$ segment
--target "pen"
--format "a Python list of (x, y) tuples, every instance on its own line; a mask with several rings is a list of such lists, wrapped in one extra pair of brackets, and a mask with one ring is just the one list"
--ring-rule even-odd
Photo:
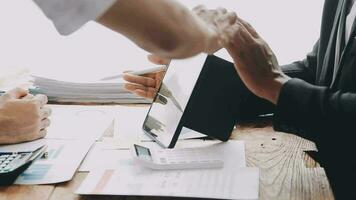
[[(29, 88), (31, 89), (28, 89), (30, 94), (34, 95), (41, 94), (42, 94), (39, 89), (33, 88)], [(0, 91), (0, 96), (4, 95), (6, 92), (7, 91), (1, 90)]]
[[(155, 72), (165, 71), (167, 67), (165, 66), (157, 66), (159, 67), (155, 67), (143, 70), (136, 71), (130, 72), (128, 72), (128, 74), (137, 75), (142, 75)], [(123, 77), (124, 73), (123, 74), (112, 76), (106, 77), (99, 80), (103, 81), (115, 79), (118, 79)]]

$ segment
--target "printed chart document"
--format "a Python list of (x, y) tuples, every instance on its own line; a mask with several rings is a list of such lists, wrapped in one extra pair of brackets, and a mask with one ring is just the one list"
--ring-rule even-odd
[(46, 138), (53, 139), (92, 139), (97, 140), (101, 138), (107, 128), (112, 124), (114, 120), (113, 111), (116, 108), (113, 106), (81, 106), (59, 105), (48, 105), (52, 108), (52, 113), (50, 117), (51, 123), (47, 130)]
[(122, 161), (116, 169), (98, 170), (91, 172), (76, 192), (77, 194), (90, 195), (117, 195), (140, 196), (163, 196), (188, 197), (226, 199), (258, 199), (259, 183), (259, 172), (258, 168), (246, 168), (244, 147), (244, 143), (239, 141), (232, 141), (225, 143), (212, 144), (211, 147), (221, 152), (224, 160), (224, 167), (220, 169), (186, 170), (152, 170), (141, 166), (130, 160)]
[(19, 176), (15, 182), (15, 184), (50, 184), (63, 182), (71, 180), (79, 166), (82, 161), (93, 143), (93, 140), (64, 140), (42, 139), (43, 140), (34, 141), (32, 145), (31, 142), (22, 144), (23, 146), (17, 146), (20, 147), (28, 147), (29, 149), (33, 148), (37, 145), (46, 144), (48, 145), (47, 152), (47, 156), (43, 158), (37, 160), (26, 170)]

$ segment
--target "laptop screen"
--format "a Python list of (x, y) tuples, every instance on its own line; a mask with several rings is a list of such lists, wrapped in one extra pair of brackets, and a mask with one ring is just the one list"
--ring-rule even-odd
[(173, 147), (175, 142), (174, 138), (179, 136), (182, 127), (179, 126), (182, 117), (191, 95), (207, 57), (205, 54), (201, 54), (194, 57), (182, 60), (172, 60), (162, 81), (162, 84), (146, 117), (143, 127), (144, 131), (159, 144), (164, 147)]

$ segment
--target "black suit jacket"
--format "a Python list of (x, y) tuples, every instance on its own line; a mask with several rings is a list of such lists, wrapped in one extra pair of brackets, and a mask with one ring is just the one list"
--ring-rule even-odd
[(325, 169), (335, 196), (338, 199), (356, 199), (356, 127), (356, 46), (355, 27), (353, 27), (350, 39), (343, 52), (336, 76), (334, 80), (334, 65), (337, 30), (343, 0), (325, 0), (320, 37), (313, 50), (305, 60), (296, 62), (282, 67), (284, 72), (293, 78), (285, 84), (282, 88), (277, 106), (274, 106), (266, 101), (258, 98), (251, 93), (247, 94), (240, 108), (242, 109), (238, 120), (254, 117), (260, 114), (274, 112), (274, 128), (278, 131), (293, 133), (315, 142), (318, 148), (318, 160)]

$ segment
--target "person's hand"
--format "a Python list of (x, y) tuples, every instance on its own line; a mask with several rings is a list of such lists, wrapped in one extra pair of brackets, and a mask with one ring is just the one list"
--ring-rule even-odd
[[(126, 73), (123, 78), (128, 82), (124, 86), (127, 90), (140, 96), (148, 99), (151, 100), (155, 97), (160, 85), (164, 75), (165, 71), (161, 71), (159, 72), (146, 74), (139, 76)], [(159, 65), (165, 65), (169, 64), (170, 60), (158, 57), (154, 55), (149, 55), (148, 58), (152, 63)]]
[(235, 13), (233, 12), (228, 12), (225, 8), (211, 9), (207, 9), (205, 6), (201, 5), (194, 8), (193, 7), (193, 12), (203, 21), (207, 24), (210, 30), (210, 36), (205, 43), (206, 48), (205, 53), (211, 54), (222, 48), (226, 43), (228, 41), (228, 37), (225, 34), (227, 29), (236, 22), (237, 17)]
[(268, 45), (258, 34), (253, 27), (242, 19), (238, 18), (236, 23), (227, 30), (226, 35), (230, 35), (230, 40), (226, 46), (227, 50), (234, 60), (236, 69), (242, 80), (251, 92), (260, 97), (266, 99), (275, 104), (277, 103), (282, 85), (290, 79), (288, 76), (283, 73), (278, 63), (275, 55)]
[(51, 113), (50, 108), (46, 107), (47, 99), (46, 95), (38, 95), (34, 96), (30, 94), (25, 90), (17, 88), (6, 93), (0, 97), (0, 144), (10, 144), (23, 142), (30, 141), (44, 137), (46, 134), (46, 128), (49, 126), (50, 122), (48, 118)]

